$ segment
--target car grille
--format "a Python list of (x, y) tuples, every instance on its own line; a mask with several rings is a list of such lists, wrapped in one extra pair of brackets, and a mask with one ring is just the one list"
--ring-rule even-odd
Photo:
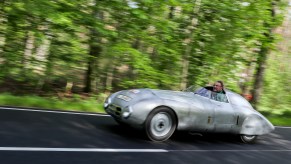
[(108, 107), (111, 113), (117, 116), (121, 116), (121, 108), (115, 105), (111, 104), (110, 103), (109, 107)]

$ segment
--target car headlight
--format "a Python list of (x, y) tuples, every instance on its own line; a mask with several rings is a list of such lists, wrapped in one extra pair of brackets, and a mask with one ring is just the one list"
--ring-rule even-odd
[(132, 111), (132, 108), (130, 107), (126, 107), (123, 111), (122, 116), (124, 117), (122, 118), (127, 118), (131, 115)]
[(104, 108), (107, 108), (111, 102), (111, 98), (109, 97), (105, 100), (104, 104)]
[(118, 98), (128, 102), (129, 100), (130, 102), (131, 98), (127, 96), (121, 94), (116, 97)]

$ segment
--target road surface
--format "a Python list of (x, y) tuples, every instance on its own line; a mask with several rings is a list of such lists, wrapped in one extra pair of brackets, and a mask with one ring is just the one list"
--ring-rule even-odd
[(8, 107), (0, 107), (0, 162), (4, 164), (72, 164), (125, 163), (130, 164), (145, 163), (152, 164), (159, 163), (173, 164), (206, 163), (225, 164), (229, 163), (234, 164), (238, 164), (245, 163), (250, 164), (257, 163), (272, 164), (276, 163), (280, 164), (291, 163), (291, 128), (287, 127), (276, 127), (275, 131), (267, 135), (260, 136), (255, 144), (244, 144), (239, 141), (236, 136), (223, 134), (215, 134), (201, 135), (185, 133), (175, 133), (171, 139), (165, 142), (157, 143), (147, 140), (143, 132), (120, 126), (108, 115), (85, 113), (16, 108)]

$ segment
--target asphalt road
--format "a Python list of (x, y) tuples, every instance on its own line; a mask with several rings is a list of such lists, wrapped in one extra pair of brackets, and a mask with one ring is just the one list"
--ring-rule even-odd
[(273, 133), (266, 135), (260, 136), (255, 144), (244, 144), (239, 141), (236, 136), (223, 134), (196, 135), (185, 133), (177, 133), (168, 141), (161, 143), (155, 143), (147, 140), (142, 132), (128, 128), (119, 126), (112, 118), (107, 115), (54, 111), (0, 107), (0, 164), (81, 164), (114, 163), (125, 163), (129, 164), (146, 163), (152, 164), (159, 163), (176, 164), (203, 163), (228, 164), (226, 163), (269, 164), (280, 164), (291, 163), (291, 128), (285, 127), (277, 127)]

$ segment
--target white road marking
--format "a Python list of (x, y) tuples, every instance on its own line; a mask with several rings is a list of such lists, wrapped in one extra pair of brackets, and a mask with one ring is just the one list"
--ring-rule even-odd
[(103, 148), (105, 149), (99, 148), (50, 148), (32, 147), (0, 147), (0, 151), (34, 151), (51, 152), (140, 152), (144, 153), (149, 152), (149, 153), (156, 152), (168, 152), (167, 150), (161, 149), (115, 149)]
[(107, 117), (110, 116), (106, 114), (90, 113), (77, 112), (71, 111), (72, 112), (68, 111), (69, 112), (64, 111), (60, 111), (46, 110), (39, 110), (31, 109), (17, 108), (1, 107), (0, 108), (1, 109), (13, 110), (20, 111), (27, 111), (36, 112), (51, 113), (65, 114), (78, 115), (94, 116), (103, 116)]
[(291, 150), (290, 149), (274, 150), (261, 150), (257, 149), (259, 150), (168, 150), (166, 151), (173, 152), (291, 152)]
[(274, 150), (262, 150), (256, 149), (258, 150), (175, 150), (155, 149), (120, 149), (100, 148), (52, 148), (32, 147), (0, 147), (0, 151), (31, 151), (50, 152), (95, 152), (120, 153), (125, 153), (123, 152), (132, 153), (159, 153), (178, 152), (291, 152), (291, 150), (290, 149)]

